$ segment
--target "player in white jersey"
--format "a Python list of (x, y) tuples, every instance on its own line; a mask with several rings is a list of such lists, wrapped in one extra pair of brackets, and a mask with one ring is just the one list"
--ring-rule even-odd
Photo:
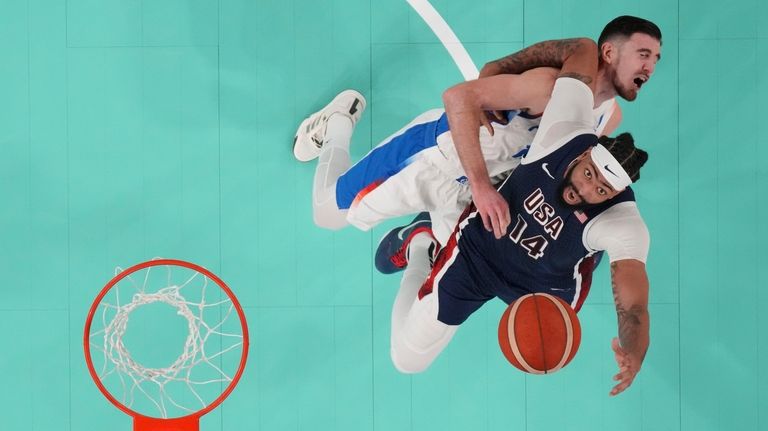
[[(634, 101), (641, 87), (646, 83), (655, 69), (656, 62), (660, 59), (661, 31), (655, 24), (644, 19), (631, 16), (620, 16), (608, 23), (598, 39), (599, 62), (595, 96), (596, 105), (617, 94), (627, 101)], [(517, 54), (486, 65), (481, 74), (490, 78), (460, 84), (446, 91), (444, 98), (450, 122), (454, 128), (464, 117), (473, 122), (482, 121), (486, 117), (477, 113), (478, 106), (496, 104), (502, 107), (509, 96), (508, 78), (498, 73), (519, 73), (534, 64), (541, 66), (551, 66), (549, 59), (553, 56), (547, 51), (568, 52), (576, 40), (564, 40), (557, 44), (547, 46), (547, 50), (527, 49)], [(495, 185), (488, 181), (483, 158), (473, 129), (465, 125), (454, 131), (456, 141), (460, 143), (459, 147), (462, 163), (472, 188), (473, 199), (486, 228), (500, 238), (510, 221), (507, 205), (495, 190)]]
[[(342, 173), (330, 187), (321, 188), (325, 193), (318, 193), (318, 180), (330, 184), (329, 177), (315, 178), (315, 220), (321, 225), (331, 220), (341, 227), (347, 222), (365, 231), (385, 219), (425, 211), (432, 212), (433, 229), (438, 239), (446, 240), (463, 210), (471, 200), (470, 190), (449, 130), (446, 116), (442, 108), (423, 113), (398, 132), (385, 140), (353, 166)], [(492, 123), (493, 135), (485, 128), (479, 128), (479, 139), (490, 177), (499, 178), (516, 167), (532, 141), (540, 118), (528, 116), (525, 112), (510, 111), (507, 115), (506, 124)], [(354, 91), (345, 91), (333, 103), (348, 101), (345, 106), (352, 106), (355, 100), (363, 100)], [(611, 104), (609, 100), (595, 111), (595, 121), (605, 117), (604, 109)], [(326, 212), (319, 211), (323, 206), (317, 203), (327, 201)], [(339, 215), (339, 209), (347, 211), (343, 219)]]
[[(446, 118), (442, 110), (428, 111), (388, 138), (352, 167), (349, 155), (349, 145), (353, 129), (365, 107), (365, 99), (357, 91), (349, 90), (340, 94), (325, 108), (303, 121), (295, 136), (294, 153), (298, 160), (307, 161), (319, 157), (313, 188), (313, 209), (315, 224), (335, 230), (351, 224), (365, 231), (385, 219), (423, 211), (431, 212), (438, 240), (444, 242), (474, 191), (472, 171), (467, 171), (462, 149), (454, 147)], [(486, 180), (516, 167), (532, 137), (539, 120), (526, 114), (542, 112), (549, 98), (557, 71), (549, 68), (537, 68), (518, 75), (503, 75), (486, 78), (504, 86), (505, 108), (521, 108), (508, 124), (498, 124), (474, 131), (481, 149), (481, 160), (486, 172)], [(615, 126), (617, 122), (608, 120), (619, 113), (613, 97), (617, 94), (632, 100), (639, 88), (651, 75), (655, 61), (638, 65), (633, 59), (636, 53), (622, 49), (623, 33), (615, 39), (608, 38), (602, 51), (595, 116), (595, 130)], [(545, 41), (523, 51), (514, 64), (534, 66), (560, 65), (572, 41)], [(629, 66), (637, 69), (630, 73), (624, 72)], [(631, 87), (631, 94), (623, 90)]]

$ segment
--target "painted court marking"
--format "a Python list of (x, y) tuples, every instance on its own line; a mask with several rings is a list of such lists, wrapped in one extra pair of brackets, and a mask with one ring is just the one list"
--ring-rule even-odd
[(446, 49), (453, 60), (459, 69), (465, 80), (471, 80), (476, 79), (479, 75), (479, 71), (463, 45), (449, 26), (428, 0), (406, 0), (426, 23), (435, 34)]

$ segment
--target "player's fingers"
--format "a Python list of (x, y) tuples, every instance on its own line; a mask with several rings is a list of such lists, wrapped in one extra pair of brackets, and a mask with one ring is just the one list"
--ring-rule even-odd
[(615, 395), (622, 392), (632, 384), (634, 380), (636, 373), (631, 372), (628, 368), (626, 370), (614, 376), (614, 380), (617, 380), (619, 383), (615, 385), (611, 392), (611, 395)]
[(634, 379), (629, 379), (623, 380), (613, 388), (612, 393), (614, 395), (616, 395), (626, 390), (631, 384), (633, 380)]
[(491, 211), (491, 223), (492, 221), (494, 235), (496, 239), (500, 239), (503, 234), (501, 227), (500, 222), (498, 215), (494, 210), (492, 213)]
[(613, 380), (618, 381), (623, 379), (626, 378), (627, 373), (626, 375), (628, 369), (625, 367), (626, 368), (622, 368), (619, 373), (616, 374), (613, 378)]
[(489, 232), (493, 232), (493, 228), (490, 219), (489, 215), (485, 211), (477, 209), (480, 214), (485, 229)]
[(496, 222), (496, 230), (497, 228), (496, 235), (497, 239), (502, 237), (506, 233), (508, 222), (503, 213), (500, 209), (497, 213)]
[(622, 392), (629, 386), (630, 382), (629, 382), (625, 380), (619, 383), (613, 387), (611, 391), (611, 395), (613, 396), (617, 395)]
[(494, 130), (492, 126), (491, 121), (488, 117), (487, 113), (484, 111), (482, 115), (480, 117), (481, 124), (487, 129), (491, 136), (495, 135), (494, 134)]
[(616, 360), (617, 360), (617, 364), (621, 369), (627, 368), (630, 364), (630, 360), (627, 354), (618, 354)]
[(511, 218), (509, 208), (506, 204), (502, 209), (500, 217), (502, 228), (503, 233), (506, 233), (507, 229), (511, 222)]
[(611, 342), (611, 346), (612, 350), (618, 354), (619, 352), (623, 353), (623, 349), (621, 349), (620, 342), (618, 338), (619, 337), (614, 337)]
[(493, 116), (495, 117), (496, 121), (502, 124), (507, 124), (508, 122), (507, 118), (504, 112), (502, 111), (492, 111)]

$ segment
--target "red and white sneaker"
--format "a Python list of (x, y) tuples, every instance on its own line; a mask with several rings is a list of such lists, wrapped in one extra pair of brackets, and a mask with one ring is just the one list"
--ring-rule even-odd
[(408, 247), (412, 239), (418, 234), (423, 232), (428, 234), (432, 238), (433, 244), (430, 248), (430, 260), (433, 260), (439, 248), (431, 230), (431, 220), (428, 212), (423, 212), (418, 215), (408, 225), (397, 227), (389, 231), (381, 240), (377, 248), (375, 256), (375, 265), (378, 271), (384, 274), (389, 274), (404, 270), (408, 263)]

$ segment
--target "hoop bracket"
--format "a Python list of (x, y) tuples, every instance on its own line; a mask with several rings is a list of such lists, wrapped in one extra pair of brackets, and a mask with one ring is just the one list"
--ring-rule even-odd
[(135, 431), (199, 431), (199, 417), (195, 415), (191, 415), (177, 418), (163, 419), (152, 418), (140, 415), (134, 416), (133, 429)]

